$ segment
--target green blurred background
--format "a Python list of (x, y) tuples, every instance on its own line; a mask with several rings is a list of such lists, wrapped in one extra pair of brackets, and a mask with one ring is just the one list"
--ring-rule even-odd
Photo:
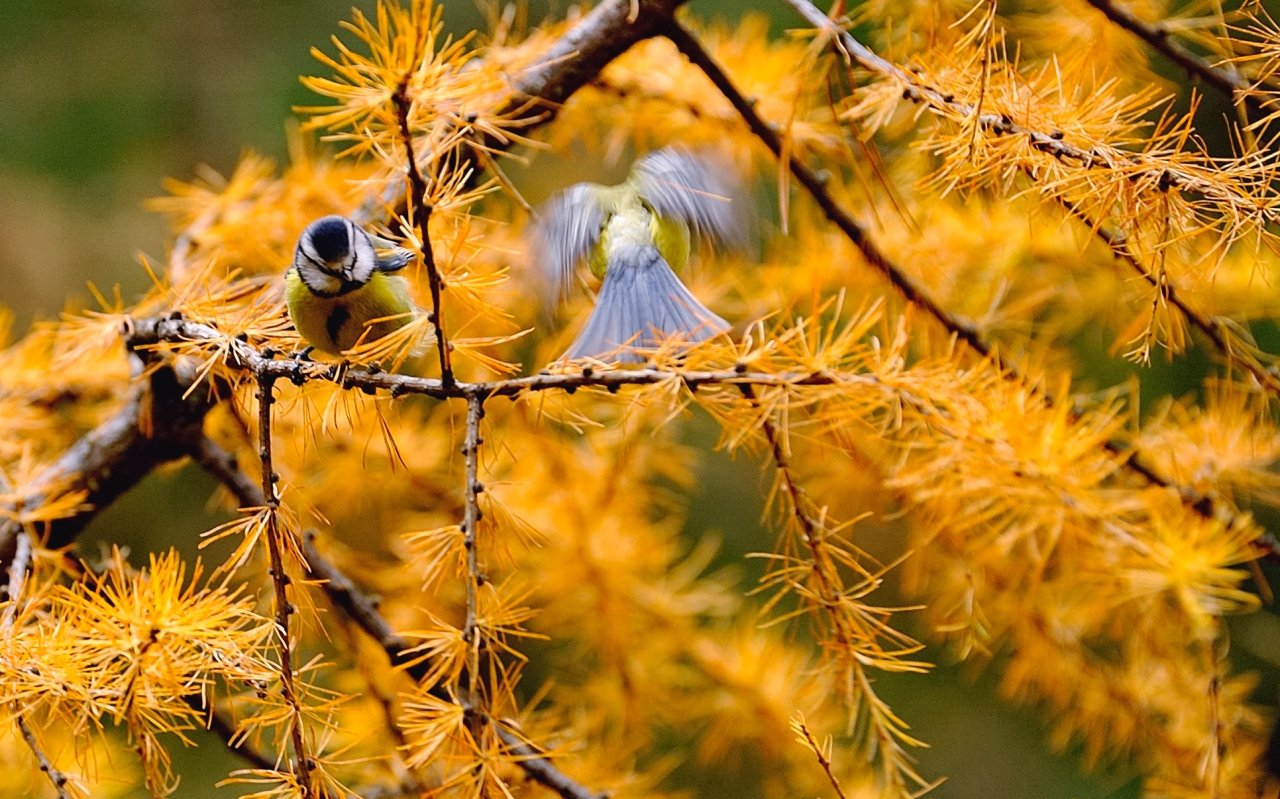
[[(145, 199), (160, 194), (162, 177), (190, 178), (200, 162), (228, 175), (247, 148), (285, 160), (285, 122), (292, 106), (315, 99), (297, 81), (300, 74), (324, 74), (308, 52), (312, 45), (324, 46), (351, 9), (350, 0), (211, 0), (173, 3), (166, 0), (0, 0), (0, 303), (13, 310), (18, 336), (36, 319), (54, 317), (69, 301), (87, 304), (87, 280), (106, 290), (119, 284), (127, 301), (137, 298), (149, 284), (137, 253), (161, 257), (167, 240), (164, 220), (140, 207)], [(1138, 795), (1138, 779), (1121, 768), (1082, 774), (1075, 753), (1051, 754), (1037, 711), (1005, 705), (996, 696), (997, 669), (952, 665), (944, 652), (932, 647), (924, 656), (941, 665), (932, 676), (886, 676), (879, 682), (886, 699), (932, 748), (918, 753), (922, 775), (949, 778), (933, 795), (947, 799), (978, 797), (1125, 797)], [(136, 554), (176, 543), (193, 558), (197, 534), (226, 517), (205, 507), (214, 486), (202, 473), (188, 468), (153, 476), (95, 521), (81, 548), (89, 555), (108, 542), (127, 543)], [(697, 495), (690, 497), (689, 539), (711, 532), (723, 534), (723, 562), (742, 564), (743, 553), (772, 549), (772, 535), (760, 528), (760, 499), (767, 486), (759, 463), (712, 453), (714, 430), (702, 419), (688, 435), (706, 454)], [(212, 782), (241, 764), (210, 737), (198, 751), (175, 751), (178, 771), (185, 774), (178, 797), (235, 796), (238, 789), (213, 790)], [(675, 771), (665, 787), (687, 787), (706, 797), (753, 797), (753, 775), (749, 766), (735, 779), (711, 778), (688, 766)], [(1144, 397), (1194, 390), (1208, 363), (1201, 357), (1144, 375)], [(752, 8), (773, 12), (775, 34), (799, 22), (778, 4), (761, 0), (693, 0), (694, 14), (734, 18)], [(1104, 385), (1120, 382), (1128, 370), (1105, 357), (1106, 342), (1080, 342), (1083, 350), (1097, 349), (1095, 382)], [(457, 32), (480, 25), (482, 17), (469, 0), (455, 0), (445, 6), (446, 23)], [(1254, 639), (1280, 640), (1274, 615), (1258, 614)], [(564, 11), (565, 1), (534, 3), (531, 18)], [(901, 530), (866, 528), (893, 545)], [(743, 589), (751, 587), (751, 564), (743, 570)], [(1244, 658), (1251, 666), (1263, 663), (1246, 651)], [(1280, 652), (1258, 655), (1280, 662)], [(355, 4), (371, 12), (372, 0)], [(1148, 379), (1162, 388), (1149, 393)]]

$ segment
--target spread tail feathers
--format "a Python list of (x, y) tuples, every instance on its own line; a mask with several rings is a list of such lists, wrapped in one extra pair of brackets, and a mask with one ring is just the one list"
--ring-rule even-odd
[(683, 284), (653, 246), (635, 246), (617, 254), (610, 262), (593, 310), (585, 325), (563, 357), (567, 359), (590, 357), (633, 363), (642, 362), (645, 358), (631, 349), (657, 347), (664, 338), (679, 337), (692, 342), (702, 341), (729, 328), (728, 323), (705, 307)]

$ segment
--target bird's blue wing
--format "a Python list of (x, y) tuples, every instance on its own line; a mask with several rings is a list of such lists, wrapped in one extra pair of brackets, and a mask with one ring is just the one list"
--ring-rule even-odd
[(572, 284), (575, 267), (599, 241), (604, 220), (604, 211), (591, 184), (581, 182), (554, 195), (542, 206), (533, 228), (531, 240), (533, 256), (552, 301), (563, 300)]
[(688, 224), (698, 237), (718, 248), (741, 249), (745, 247), (747, 236), (747, 216), (741, 184), (730, 163), (707, 155), (695, 155), (682, 149), (669, 147), (649, 154), (638, 160), (631, 171), (639, 195), (661, 216), (678, 219)]

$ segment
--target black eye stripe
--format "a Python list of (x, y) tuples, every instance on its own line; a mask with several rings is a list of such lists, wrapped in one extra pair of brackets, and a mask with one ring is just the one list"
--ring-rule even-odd
[(333, 274), (328, 268), (326, 264), (317, 260), (307, 253), (306, 253), (304, 249), (300, 249), (301, 253), (306, 260), (319, 269), (327, 274)]

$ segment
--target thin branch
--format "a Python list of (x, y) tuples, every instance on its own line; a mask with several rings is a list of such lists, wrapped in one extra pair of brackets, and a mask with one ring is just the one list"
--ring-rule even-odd
[[(305, 552), (311, 573), (321, 580), (323, 589), (335, 605), (339, 607), (386, 652), (392, 665), (402, 669), (417, 682), (423, 680), (431, 670), (429, 662), (417, 654), (410, 654), (411, 645), (394, 630), (377, 609), (377, 602), (363, 592), (339, 569), (325, 558), (314, 545), (314, 536), (308, 535), (305, 541)], [(518, 766), (533, 780), (557, 793), (564, 799), (605, 799), (608, 794), (591, 790), (564, 773), (540, 750), (507, 731), (497, 727), (497, 733), (515, 759)], [(453, 698), (440, 686), (434, 686), (430, 692), (433, 697), (452, 702)]]
[(266, 505), (266, 499), (261, 489), (239, 466), (237, 457), (223, 448), (207, 436), (203, 435), (191, 443), (188, 453), (195, 461), (234, 495), (241, 509), (258, 508)]
[(290, 736), (296, 759), (293, 770), (305, 799), (311, 799), (313, 792), (311, 781), (311, 760), (306, 749), (303, 713), (294, 682), (293, 647), (290, 629), (290, 617), (295, 609), (288, 596), (289, 577), (286, 570), (282, 553), (282, 532), (278, 520), (279, 501), (275, 488), (277, 476), (273, 470), (271, 436), (274, 377), (258, 375), (259, 436), (259, 452), (262, 470), (261, 492), (265, 500), (266, 516), (266, 535), (274, 590), (275, 622), (279, 643), (279, 661), (283, 697), (293, 716), (290, 726)]
[(497, 733), (509, 753), (513, 755), (518, 765), (536, 782), (560, 795), (564, 799), (609, 799), (611, 793), (593, 791), (581, 785), (556, 768), (545, 752), (523, 740), (519, 735), (497, 726)]
[[(883, 387), (874, 375), (830, 372), (773, 374), (748, 372), (744, 369), (688, 372), (653, 369), (541, 374), (500, 381), (457, 383), (447, 389), (441, 380), (351, 369), (341, 370), (335, 365), (308, 375), (303, 370), (316, 365), (293, 359), (269, 358), (244, 341), (228, 337), (210, 326), (179, 319), (160, 317), (132, 321), (136, 346), (165, 342), (216, 341), (229, 347), (228, 365), (259, 375), (303, 381), (314, 379), (341, 381), (343, 387), (366, 391), (387, 390), (394, 397), (406, 394), (419, 394), (440, 399), (463, 398), (474, 392), (489, 397), (502, 396), (515, 397), (526, 392), (559, 389), (571, 391), (586, 387), (599, 387), (614, 391), (626, 385), (650, 385), (678, 379), (692, 390), (703, 386), (726, 385), (786, 386), (828, 386), (833, 385)], [(1105, 450), (1118, 457), (1123, 466), (1152, 485), (1175, 490), (1184, 503), (1206, 518), (1220, 518), (1227, 524), (1242, 523), (1235, 512), (1216, 499), (1163, 477), (1122, 442), (1106, 441)], [(1019, 379), (1031, 385), (1012, 362), (996, 353), (991, 356), (1011, 379)], [(1280, 543), (1265, 534), (1256, 540), (1270, 557), (1280, 557)], [(972, 333), (988, 352), (994, 349), (977, 332)], [(1051, 405), (1055, 398), (1040, 388), (1042, 394)], [(826, 200), (834, 205), (834, 201), (823, 191)]]
[(71, 799), (71, 794), (67, 789), (68, 777), (62, 772), (55, 768), (42, 749), (33, 732), (22, 715), (16, 715), (16, 722), (26, 743), (37, 759), (41, 771), (45, 773), (54, 787), (58, 799)]
[[(213, 709), (208, 715), (207, 729), (221, 739), (229, 751), (242, 759), (250, 766), (255, 769), (268, 772), (276, 770), (278, 764), (269, 758), (246, 740), (233, 744), (238, 732), (229, 720)], [(204, 708), (200, 706), (198, 697), (188, 697), (188, 704), (195, 710), (203, 712)], [(346, 793), (343, 799), (360, 799), (355, 793)], [(362, 795), (368, 799), (371, 793), (367, 791)]]
[(973, 323), (952, 313), (935, 300), (924, 285), (910, 276), (871, 240), (868, 230), (834, 200), (825, 188), (828, 178), (820, 175), (796, 155), (789, 154), (778, 126), (763, 119), (755, 109), (755, 105), (736, 88), (729, 77), (690, 31), (674, 20), (664, 33), (690, 61), (700, 68), (743, 118), (752, 132), (780, 159), (785, 159), (792, 173), (810, 193), (827, 216), (861, 252), (865, 260), (878, 271), (911, 303), (920, 307), (980, 355), (993, 357), (1002, 368), (1012, 368), (1013, 364), (984, 338)]
[[(825, 530), (809, 513), (809, 502), (802, 487), (795, 481), (783, 442), (771, 415), (762, 409), (753, 386), (741, 384), (740, 391), (754, 408), (762, 413), (761, 427), (767, 441), (775, 468), (787, 494), (792, 513), (800, 527), (803, 544), (808, 548), (813, 559), (811, 571), (817, 580), (821, 599), (829, 607), (837, 606), (841, 597), (839, 591), (829, 582), (826, 572), (820, 568), (820, 564), (829, 557), (823, 552)], [(831, 614), (839, 643), (844, 646), (853, 648), (853, 634), (846, 628), (843, 618), (836, 614)]]
[(1126, 238), (1103, 225), (1098, 225), (1075, 203), (1065, 198), (1058, 198), (1060, 203), (1071, 215), (1091, 229), (1100, 240), (1110, 248), (1117, 257), (1128, 263), (1141, 278), (1154, 288), (1189, 321), (1205, 335), (1210, 341), (1230, 362), (1238, 364), (1252, 375), (1257, 382), (1275, 395), (1280, 396), (1280, 378), (1273, 369), (1266, 366), (1252, 353), (1236, 345), (1239, 337), (1222, 318), (1209, 315), (1189, 303), (1169, 280), (1161, 278), (1149, 270), (1128, 246)]
[[(1124, 237), (1092, 222), (1075, 203), (1065, 198), (1058, 198), (1068, 211), (1081, 220), (1120, 257), (1128, 262), (1148, 283), (1162, 291), (1166, 299), (1209, 338), (1224, 355), (1239, 362), (1264, 386), (1280, 395), (1280, 377), (1252, 356), (1232, 344), (1235, 335), (1222, 320), (1209, 316), (1187, 303), (1167, 281), (1163, 283), (1140, 263), (1125, 243)], [(934, 102), (968, 113), (972, 112), (972, 107), (941, 94), (920, 83), (918, 78), (877, 55), (846, 33), (839, 32), (840, 43), (861, 65), (882, 75), (908, 83)], [(1164, 42), (1175, 48), (1180, 46), (1168, 39), (1168, 31), (1162, 26), (1144, 23), (1109, 0), (1088, 0), (1122, 26), (1138, 32), (1149, 42)], [(1195, 61), (1194, 70), (1187, 64), (1189, 71), (1202, 77), (1216, 76), (1228, 93), (1248, 89), (1239, 76), (1210, 66), (1190, 55)], [(831, 21), (807, 0), (784, 0), (810, 23), (831, 33)], [(1033, 134), (1033, 141), (1038, 148), (1061, 156), (1078, 157), (1067, 149), (1055, 149), (1069, 146), (1049, 135), (1040, 138)], [(1001, 131), (1011, 133), (1032, 133), (994, 115), (984, 115), (991, 118), (988, 128), (998, 123)], [(822, 198), (815, 194), (824, 210), (831, 214)], [(796, 176), (814, 192), (802, 175)], [(840, 221), (833, 217), (833, 221), (844, 229)], [(897, 286), (898, 278), (889, 276)], [(950, 323), (940, 319), (950, 330)], [(743, 113), (749, 124), (752, 118)], [(824, 186), (819, 189), (825, 195)]]
[(449, 346), (443, 323), (441, 303), (442, 278), (435, 260), (429, 229), (429, 222), (433, 209), (427, 198), (427, 184), (418, 166), (414, 140), (409, 125), (412, 101), (409, 95), (409, 76), (405, 75), (392, 98), (396, 107), (402, 145), (405, 146), (409, 187), (408, 205), (412, 214), (427, 271), (432, 302), (430, 320), (435, 327), (437, 344), (443, 384), (450, 386), (454, 383)]
[(33, 552), (30, 534), (25, 531), (20, 531), (17, 535), (15, 554), (8, 571), (8, 579), (5, 589), (8, 604), (5, 609), (0, 626), (0, 631), (9, 631), (12, 627), (22, 595), (27, 572), (30, 567)]
[(1177, 65), (1192, 77), (1203, 81), (1223, 93), (1234, 103), (1244, 102), (1255, 112), (1266, 113), (1275, 109), (1274, 99), (1263, 102), (1263, 98), (1253, 91), (1249, 81), (1237, 72), (1212, 64), (1173, 38), (1174, 29), (1162, 22), (1146, 22), (1127, 9), (1110, 0), (1086, 0), (1096, 9), (1102, 13), (1113, 23), (1134, 34)]
[[(278, 765), (246, 740), (233, 744), (237, 734), (236, 726), (214, 709), (207, 713), (207, 729), (221, 739), (229, 751), (245, 760), (253, 768), (265, 771), (274, 771)], [(187, 703), (194, 709), (203, 713), (205, 709), (199, 705), (199, 696), (190, 696)]]
[(1202, 641), (1210, 669), (1209, 684), (1206, 694), (1208, 704), (1209, 728), (1201, 768), (1207, 797), (1222, 797), (1223, 757), (1228, 753), (1228, 746), (1223, 739), (1224, 731), (1230, 730), (1222, 717), (1222, 691), (1225, 672), (1218, 648), (1220, 642), (1225, 643), (1226, 639), (1222, 632), (1222, 620), (1216, 619), (1215, 626), (1219, 628), (1215, 636)]
[[(1020, 380), (1038, 392), (1051, 404), (1057, 400), (1052, 394), (1026, 377), (1016, 362), (997, 350), (970, 322), (961, 320), (936, 301), (924, 286), (914, 280), (871, 241), (868, 231), (841, 206), (825, 188), (826, 181), (795, 154), (786, 156), (791, 173), (804, 185), (827, 216), (861, 251), (865, 260), (884, 275), (908, 301), (922, 308), (954, 335), (982, 355), (990, 358), (1012, 379)], [(727, 75), (691, 33), (677, 22), (673, 22), (665, 33), (691, 61), (701, 68), (741, 115), (755, 135), (780, 159), (784, 157), (783, 140), (776, 126), (760, 117), (753, 104), (740, 93)], [(1124, 467), (1154, 485), (1174, 490), (1186, 505), (1207, 519), (1221, 518), (1229, 524), (1235, 523), (1237, 514), (1216, 499), (1169, 479), (1145, 462), (1138, 451), (1115, 441), (1108, 441), (1103, 446), (1120, 460)], [(899, 69), (865, 48), (846, 34), (840, 32), (841, 44), (863, 54), (859, 56), (900, 74)], [(1260, 536), (1256, 541), (1271, 557), (1280, 557), (1280, 551), (1269, 536)], [(811, 8), (827, 26), (831, 21), (804, 0), (785, 0), (796, 8)]]
[[(996, 134), (1025, 136), (1032, 148), (1061, 160), (1071, 161), (1087, 169), (1125, 170), (1133, 180), (1143, 173), (1152, 185), (1165, 189), (1171, 187), (1194, 193), (1227, 207), (1236, 216), (1253, 216), (1264, 222), (1280, 220), (1280, 211), (1251, 194), (1212, 183), (1195, 170), (1184, 169), (1160, 157), (1113, 148), (1080, 148), (1057, 136), (1055, 131), (1043, 131), (1021, 125), (1001, 114), (983, 113), (977, 115), (976, 124), (982, 129)], [(782, 0), (813, 26), (838, 43), (838, 53), (878, 76), (896, 81), (904, 87), (904, 96), (915, 102), (922, 102), (946, 116), (967, 120), (973, 119), (977, 108), (923, 82), (921, 77), (911, 73), (879, 55), (838, 26), (809, 0)]]
[[(359, 656), (357, 640), (361, 634), (358, 626), (349, 616), (338, 619), (347, 643), (351, 645), (353, 653), (353, 665), (365, 682), (367, 695), (377, 702), (382, 714), (382, 721), (394, 742), (397, 752), (402, 752), (412, 746), (397, 715), (396, 703), (398, 694), (383, 690), (371, 668), (367, 659)], [(408, 767), (400, 755), (387, 756), (387, 761), (398, 778), (406, 794), (419, 796), (428, 790), (413, 768)]]
[[(764, 412), (752, 385), (740, 385), (740, 390), (747, 401), (762, 414), (761, 424), (776, 470), (786, 492), (793, 516), (800, 528), (802, 542), (809, 552), (808, 571), (816, 583), (817, 605), (809, 605), (814, 611), (820, 610), (832, 629), (836, 643), (848, 653), (858, 653), (857, 636), (848, 619), (839, 611), (845, 598), (841, 587), (837, 585), (839, 575), (828, 572), (828, 567), (834, 568), (826, 539), (827, 529), (810, 514), (810, 503), (803, 489), (795, 480), (786, 452), (785, 445), (770, 413)], [(895, 731), (893, 724), (875, 711), (874, 695), (864, 674), (865, 664), (856, 654), (847, 660), (850, 676), (856, 676), (857, 680), (849, 680), (845, 700), (854, 714), (863, 705), (858, 699), (871, 698), (866, 707), (868, 719), (864, 734), (875, 737), (866, 745), (868, 761), (873, 762), (878, 753), (885, 778), (904, 795), (910, 795), (905, 781), (909, 778), (925, 789), (929, 784), (914, 771)], [(864, 690), (860, 696), (854, 696), (854, 682)]]
[(848, 799), (834, 771), (832, 763), (822, 747), (812, 734), (802, 716), (792, 720), (792, 727), (803, 736), (803, 743), (813, 752), (839, 799)]
[(340, 383), (344, 388), (365, 391), (387, 390), (392, 397), (413, 394), (440, 399), (465, 399), (475, 393), (487, 398), (514, 397), (529, 392), (558, 389), (567, 391), (595, 387), (613, 391), (628, 385), (650, 385), (678, 379), (691, 389), (715, 385), (749, 384), (764, 386), (880, 385), (874, 375), (826, 372), (774, 374), (749, 372), (742, 366), (724, 370), (680, 371), (652, 368), (597, 371), (593, 369), (559, 373), (545, 373), (496, 381), (456, 382), (447, 388), (441, 380), (353, 368), (342, 369), (337, 363), (320, 369), (315, 362), (275, 357), (273, 353), (260, 351), (246, 342), (230, 337), (211, 326), (180, 319), (154, 317), (133, 320), (133, 340), (138, 347), (165, 343), (216, 342), (230, 349), (226, 365), (252, 374), (299, 381), (321, 380)]

